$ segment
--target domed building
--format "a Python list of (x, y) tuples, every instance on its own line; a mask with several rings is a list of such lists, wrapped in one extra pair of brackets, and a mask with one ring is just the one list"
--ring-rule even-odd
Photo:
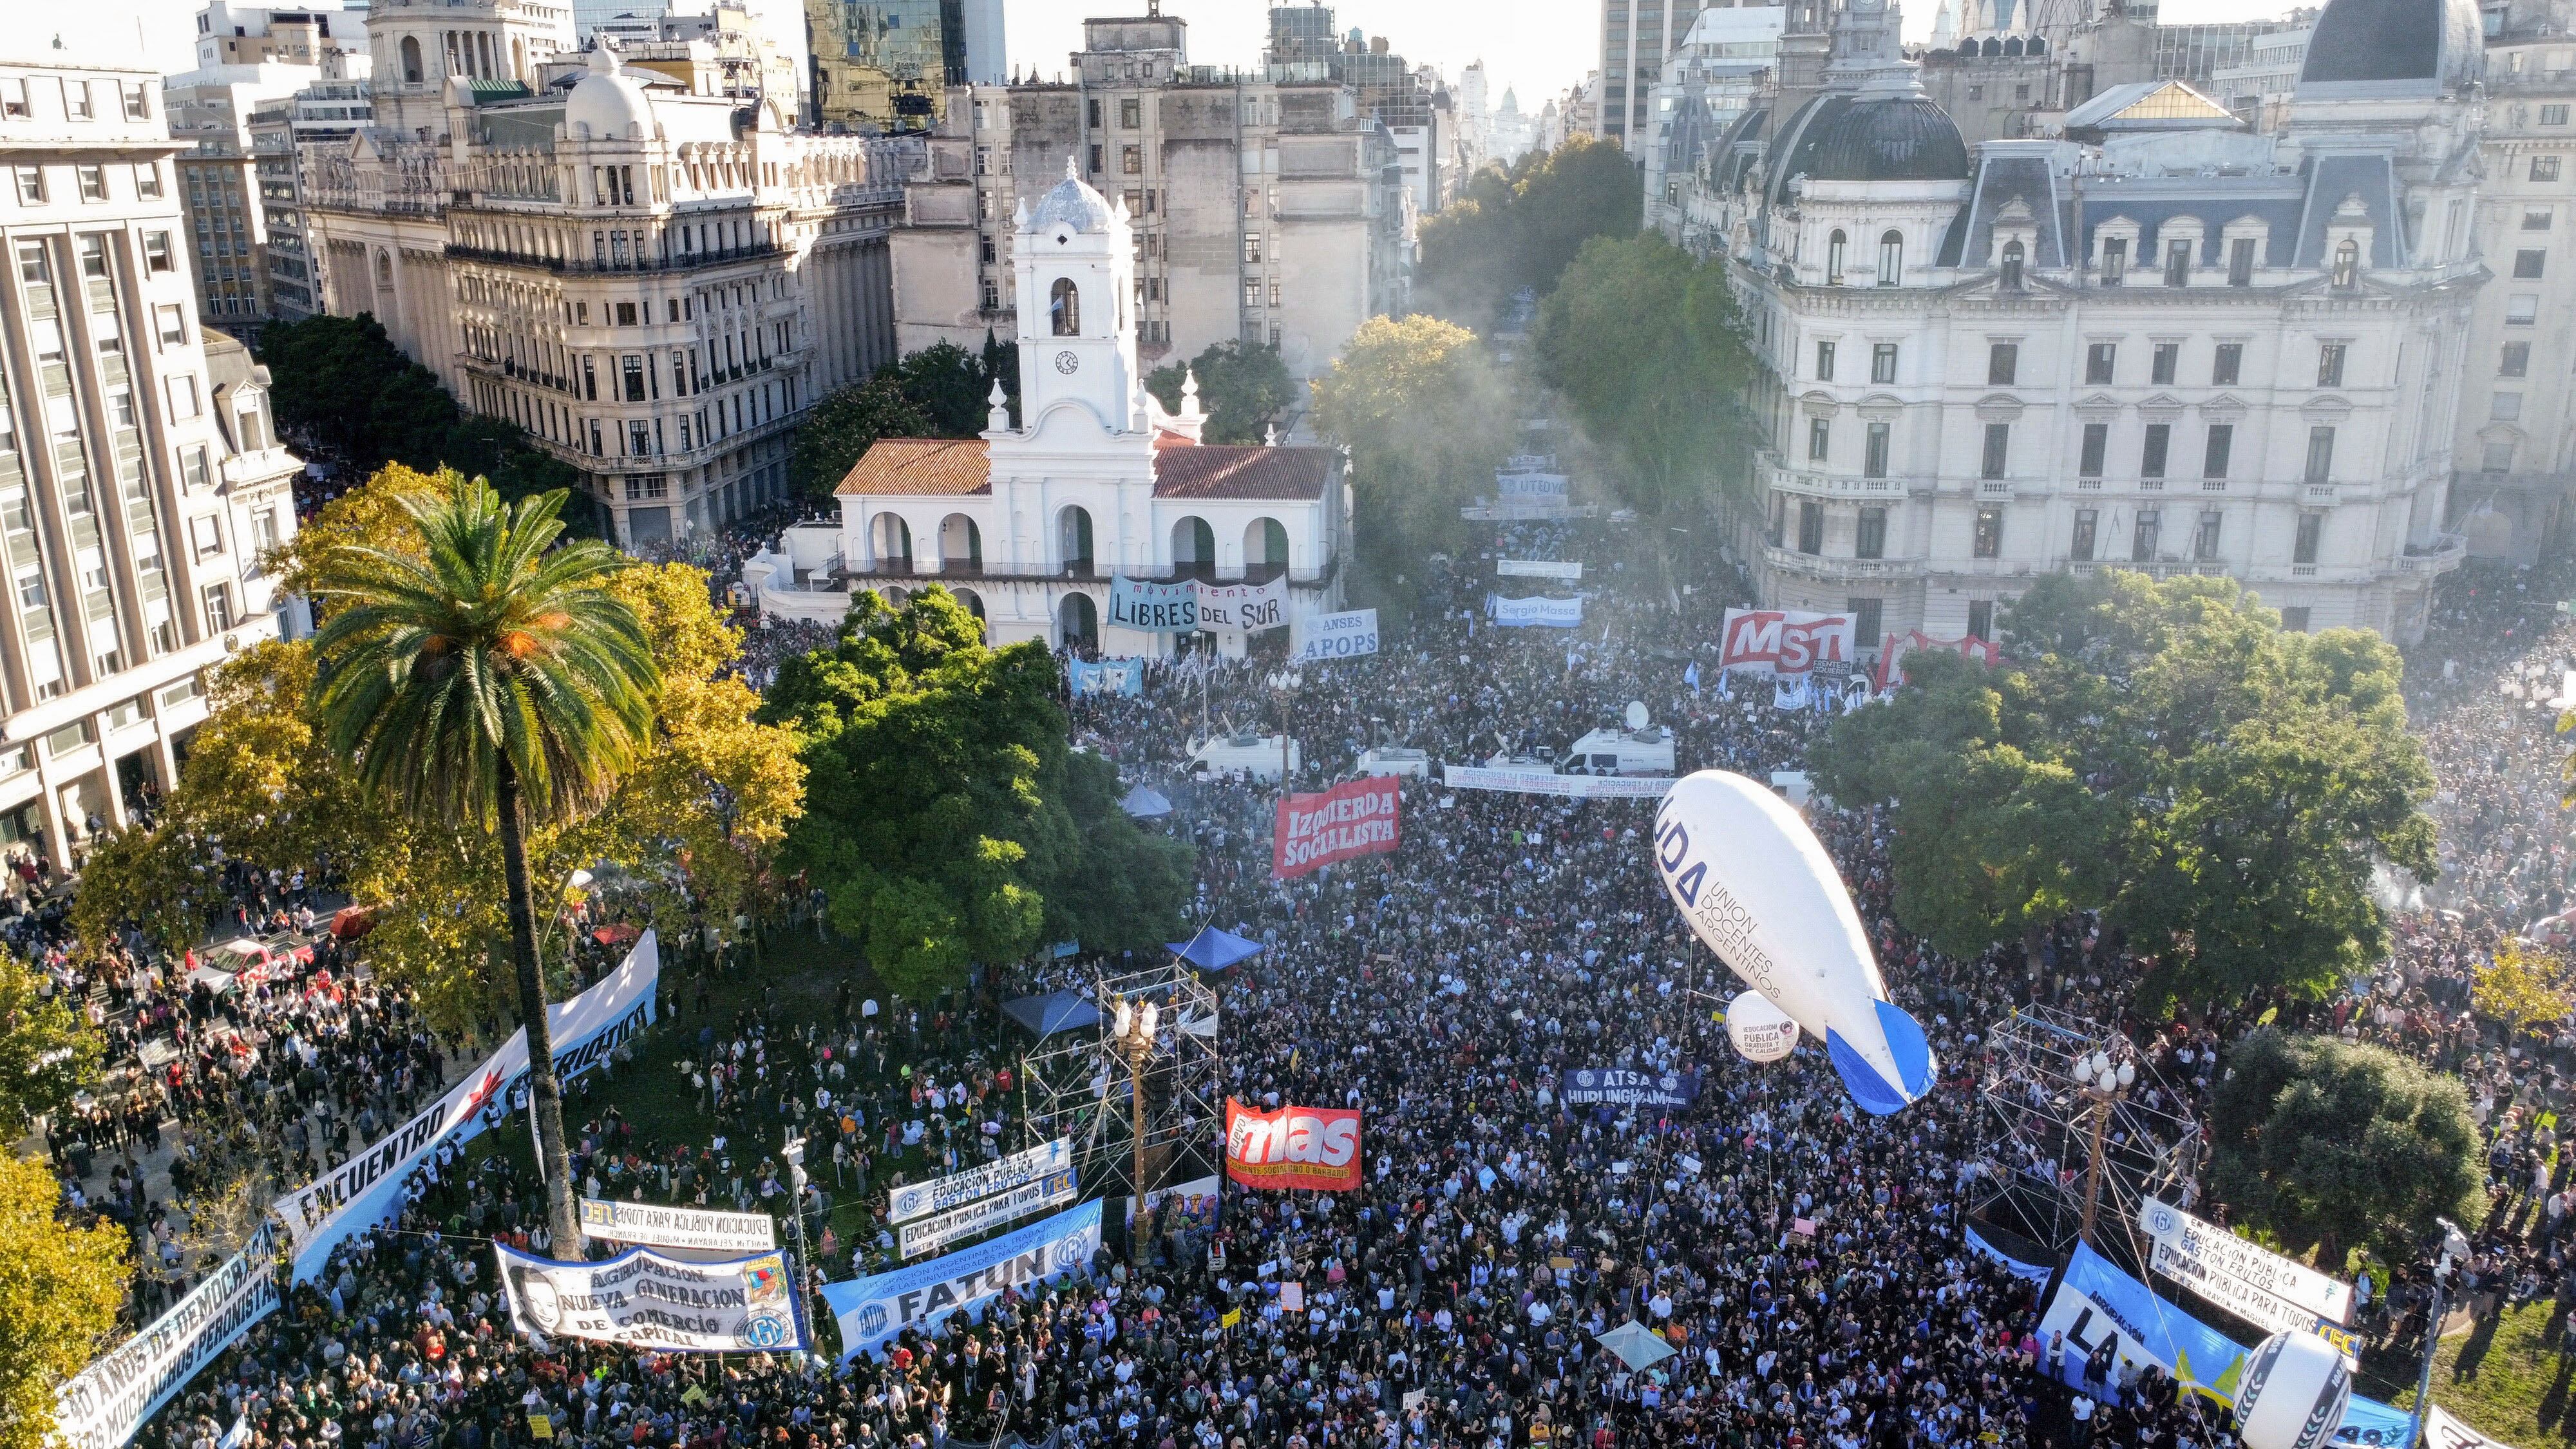
[(1895, 11), (1852, 0), (1781, 40), (1777, 84), (1706, 150), (1703, 173), (1721, 208), (1713, 226), (1766, 371), (1752, 398), (1767, 441), (1755, 464), (1758, 504), (1737, 524), (1764, 606), (1850, 616), (1865, 656), (1897, 636), (1994, 639), (1998, 611), (2039, 575), (2110, 568), (2239, 578), (2296, 629), (2363, 626), (2402, 640), (2421, 634), (2434, 580), (2464, 558), (2463, 540), (2445, 530), (2468, 320), (2488, 273), (2467, 233), (2477, 177), (2470, 86), (2481, 58), (2470, 0), (2329, 0), (2284, 134), (2252, 135), (2226, 109), (2180, 80), (2113, 85), (2064, 113), (2053, 136), (1967, 144), (1894, 48)]

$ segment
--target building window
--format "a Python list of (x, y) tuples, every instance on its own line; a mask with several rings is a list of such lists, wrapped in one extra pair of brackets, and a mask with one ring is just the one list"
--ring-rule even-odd
[(89, 120), (95, 118), (89, 82), (85, 80), (68, 80), (63, 81), (63, 92), (67, 117), (74, 120)]
[(214, 583), (203, 587), (202, 598), (207, 627), (210, 634), (219, 635), (235, 627), (230, 587), (228, 583)]
[(1141, 127), (1141, 99), (1129, 98), (1120, 100), (1120, 124), (1123, 129), (1137, 129)]
[(2527, 342), (2510, 342), (2502, 345), (2497, 375), (2506, 378), (2521, 378), (2527, 376), (2531, 344)]
[(2003, 249), (2001, 267), (2001, 285), (2006, 290), (2018, 291), (2022, 288), (2025, 257), (2025, 249), (2020, 241), (2011, 241)]
[(2569, 123), (2570, 105), (2563, 103), (2545, 104), (2540, 107), (2540, 124), (2547, 126), (2563, 126)]
[(2164, 284), (2169, 287), (2181, 288), (2188, 286), (2191, 264), (2191, 254), (2198, 239), (2190, 237), (2181, 237), (2165, 243)]
[(2007, 423), (1989, 423), (1984, 427), (1981, 463), (1981, 477), (1988, 479), (2000, 479), (2006, 476), (2010, 428)]
[(2160, 530), (2160, 509), (2142, 508), (2137, 513), (2134, 524), (2131, 561), (2138, 563), (2152, 562), (2156, 559)]
[(2490, 419), (2498, 421), (2519, 421), (2522, 410), (2522, 393), (2510, 391), (2499, 391), (2491, 395)]
[(2083, 426), (2079, 472), (2081, 477), (2097, 479), (2103, 475), (2109, 428), (2108, 423), (2088, 423)]
[(2118, 287), (2123, 284), (2128, 258), (2128, 241), (2124, 238), (2108, 238), (2103, 240), (2101, 248), (2101, 282), (2106, 287)]
[(1800, 553), (1814, 555), (1821, 553), (1824, 522), (1824, 509), (1819, 501), (1801, 499), (1798, 506), (1797, 548)]
[(2203, 478), (2215, 480), (2227, 478), (2229, 457), (2232, 446), (2232, 424), (2214, 424), (2209, 427), (2206, 439)]
[(2341, 387), (2344, 383), (2344, 371), (2347, 345), (2339, 342), (2320, 344), (2317, 383), (2318, 387)]
[(1846, 235), (1840, 230), (1834, 230), (1829, 237), (1827, 246), (1826, 285), (1842, 285), (1846, 246)]
[(986, 280), (981, 285), (981, 304), (984, 311), (991, 312), (998, 311), (1000, 299), (997, 282)]
[(47, 200), (42, 167), (32, 166), (20, 166), (15, 168), (16, 196), (22, 205), (34, 206), (43, 204)]
[(2306, 633), (2310, 631), (2311, 606), (2288, 606), (2280, 609), (2281, 625), (2284, 632)]
[(2256, 240), (2252, 238), (2241, 237), (2230, 240), (2229, 247), (2228, 285), (2234, 287), (2250, 287), (2255, 269)]
[(2348, 289), (2356, 285), (2358, 274), (2359, 250), (2356, 241), (2347, 239), (2337, 246), (2330, 275), (2330, 285), (2339, 289)]
[(2155, 344), (2151, 354), (2151, 384), (2170, 385), (2176, 381), (2180, 343), (2167, 342)]
[(2113, 379), (2116, 354), (2116, 343), (2096, 343), (2090, 345), (2087, 352), (2086, 383), (2097, 385), (2109, 385)]
[(2298, 515), (2294, 537), (2293, 564), (2313, 565), (2317, 563), (2324, 515), (2314, 511), (2303, 511)]
[(2554, 212), (2549, 206), (2524, 210), (2519, 229), (2529, 232), (2545, 232), (2551, 230)]
[[(1866, 506), (1860, 509), (1855, 539), (1855, 558), (1875, 561), (1884, 557), (1888, 509), (1883, 506)], [(1863, 629), (1858, 632), (1860, 638), (1866, 640), (1876, 638), (1875, 629)]]
[(2517, 294), (2508, 297), (2505, 319), (2507, 326), (2531, 326), (2536, 324), (2538, 308), (2538, 297), (2534, 294)]
[(133, 177), (138, 198), (152, 200), (160, 199), (164, 196), (162, 176), (156, 163), (143, 163), (133, 167)]
[(1865, 436), (1864, 477), (1883, 478), (1887, 476), (1890, 448), (1891, 424), (1886, 422), (1872, 422), (1867, 425)]
[(2243, 351), (2243, 343), (2219, 343), (2215, 349), (2211, 379), (2212, 385), (2230, 386), (2239, 384)]
[(2017, 343), (1990, 343), (1989, 352), (1988, 385), (2008, 386), (2016, 383), (2018, 348)]
[(2482, 471), (2493, 474), (2508, 473), (2512, 470), (2515, 448), (2515, 442), (2509, 438), (2489, 439), (2484, 445), (2482, 459)]
[(1818, 341), (1815, 347), (1815, 378), (1821, 381), (1832, 381), (1834, 375), (1836, 344), (1831, 341)]
[(1127, 175), (1140, 175), (1142, 171), (1142, 147), (1132, 145), (1121, 147), (1121, 172)]
[(0, 78), (0, 119), (31, 119), (31, 110), (27, 81), (23, 78)]
[(1877, 285), (1881, 287), (1895, 287), (1901, 284), (1903, 265), (1903, 239), (1900, 231), (1888, 230), (1879, 240)]
[(1089, 127), (1096, 129), (1104, 126), (1104, 104), (1100, 98), (1090, 98), (1085, 101), (1086, 120)]
[(2203, 562), (2215, 561), (2219, 556), (2219, 545), (2223, 514), (2216, 510), (2204, 510), (2199, 515), (2193, 541), (2193, 553), (2195, 560)]
[(2556, 156), (2535, 156), (2529, 161), (2528, 180), (2535, 182), (2556, 182), (2560, 176), (2560, 158)]
[(1081, 330), (1078, 290), (1071, 278), (1057, 278), (1052, 285), (1050, 293), (1050, 318), (1052, 335), (1063, 337), (1078, 336)]
[(175, 266), (169, 233), (165, 231), (147, 231), (142, 234), (143, 250), (147, 273), (159, 274), (174, 272)]
[(1969, 603), (1967, 631), (1969, 636), (1981, 640), (1990, 640), (1995, 637), (1994, 614), (1994, 602), (1990, 600), (1974, 600)]
[(2544, 275), (2546, 250), (2534, 248), (2530, 249), (2519, 249), (2515, 252), (2511, 275), (2516, 279), (2539, 279)]
[(108, 198), (104, 167), (99, 165), (80, 165), (75, 168), (80, 199), (86, 203), (104, 202)]
[(2098, 525), (2098, 509), (2080, 508), (2075, 511), (2072, 537), (2070, 543), (2070, 559), (2081, 562), (2090, 561), (2094, 558)]
[(1882, 343), (1873, 345), (1871, 379), (1873, 383), (1891, 384), (1896, 381), (1898, 348), (1896, 344)]
[(1829, 459), (1830, 420), (1822, 418), (1812, 418), (1810, 422), (1808, 441), (1808, 460), (1821, 463)]
[(1994, 559), (1999, 557), (2003, 524), (2003, 508), (1999, 505), (1984, 505), (1977, 509), (1974, 523), (1973, 556), (1982, 559)]
[(2323, 484), (2331, 480), (2336, 428), (2330, 424), (2311, 427), (2307, 448), (2304, 475), (2306, 483)]
[(192, 373), (173, 374), (165, 380), (165, 390), (169, 398), (170, 414), (173, 422), (196, 418), (201, 412), (201, 402), (197, 379)]
[(189, 525), (193, 557), (201, 562), (223, 553), (223, 547), (219, 520), (210, 514), (191, 518)]
[(1883, 639), (1883, 600), (1879, 598), (1852, 598), (1847, 601), (1847, 609), (1854, 621), (1855, 648), (1877, 648)]

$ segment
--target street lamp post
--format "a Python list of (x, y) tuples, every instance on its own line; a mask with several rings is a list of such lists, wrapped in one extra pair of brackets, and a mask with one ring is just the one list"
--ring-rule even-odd
[(2123, 1060), (2115, 1063), (2109, 1052), (2098, 1051), (2076, 1063), (2080, 1091), (2092, 1107), (2087, 1174), (2078, 1238), (2090, 1246), (2097, 1216), (2107, 1128), (2112, 1113), (2126, 1097), (2136, 1078), (2135, 1062)]
[(1264, 682), (1279, 707), (1282, 747), (1281, 789), (1284, 797), (1291, 785), (1290, 751), (1292, 746), (1290, 714), (1295, 697), (1302, 685), (1302, 671), (1293, 665), (1269, 672)]
[(2470, 1256), (2470, 1246), (2461, 1230), (2447, 1218), (2438, 1219), (2443, 1235), (2443, 1243), (2433, 1270), (2431, 1289), (2416, 1395), (2411, 1411), (2406, 1443), (2413, 1446), (2422, 1437), (2442, 1320), (2446, 1311), (2445, 1292), (2456, 1262)]
[(1131, 1265), (1141, 1269), (1145, 1264), (1143, 1244), (1151, 1238), (1150, 1220), (1145, 1208), (1147, 1166), (1145, 1109), (1146, 1069), (1154, 1049), (1160, 1023), (1159, 1004), (1149, 999), (1140, 1005), (1121, 996), (1114, 1005), (1111, 1034), (1113, 1045), (1129, 1068), (1131, 1079), (1131, 1127), (1134, 1154), (1131, 1180), (1136, 1223), (1130, 1239)]

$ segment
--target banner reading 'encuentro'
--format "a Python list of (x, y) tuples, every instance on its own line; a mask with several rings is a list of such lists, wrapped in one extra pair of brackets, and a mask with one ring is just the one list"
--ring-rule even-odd
[(1296, 877), (1325, 865), (1368, 854), (1393, 851), (1399, 843), (1399, 790), (1396, 776), (1356, 779), (1320, 793), (1288, 796), (1277, 806), (1274, 839), (1274, 878)]

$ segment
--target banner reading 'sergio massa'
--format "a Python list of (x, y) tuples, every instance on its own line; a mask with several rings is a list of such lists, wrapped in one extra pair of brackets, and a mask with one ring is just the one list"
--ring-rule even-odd
[(1273, 1111), (1261, 1111), (1227, 1099), (1225, 1164), (1228, 1176), (1239, 1185), (1256, 1188), (1352, 1191), (1361, 1186), (1360, 1136), (1362, 1115), (1359, 1111), (1285, 1105)]
[(497, 1241), (494, 1245), (514, 1324), (522, 1331), (554, 1339), (570, 1337), (660, 1352), (723, 1352), (800, 1350), (811, 1346), (783, 1253), (774, 1252), (711, 1262), (684, 1262), (641, 1247), (598, 1261), (560, 1261), (523, 1253)]

